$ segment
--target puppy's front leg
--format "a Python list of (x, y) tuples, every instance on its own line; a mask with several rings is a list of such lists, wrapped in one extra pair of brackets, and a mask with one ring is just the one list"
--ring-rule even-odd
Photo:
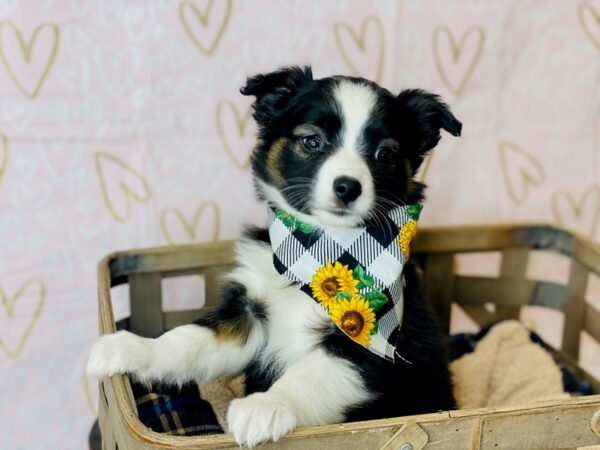
[(223, 286), (223, 304), (216, 310), (198, 319), (194, 324), (178, 327), (155, 339), (141, 337), (126, 331), (104, 336), (93, 347), (87, 368), (89, 374), (98, 378), (127, 373), (140, 382), (147, 384), (158, 382), (181, 385), (190, 380), (207, 380), (222, 375), (233, 375), (242, 372), (265, 342), (265, 315), (260, 304), (249, 298), (243, 285), (236, 282), (230, 282)]
[(308, 426), (342, 422), (348, 408), (369, 400), (370, 396), (358, 371), (349, 361), (329, 355), (323, 349), (317, 349), (303, 357), (285, 371), (267, 392), (253, 394), (244, 398), (234, 400), (230, 405), (227, 416), (228, 426), (238, 444), (251, 447), (268, 440), (277, 440), (298, 426)]

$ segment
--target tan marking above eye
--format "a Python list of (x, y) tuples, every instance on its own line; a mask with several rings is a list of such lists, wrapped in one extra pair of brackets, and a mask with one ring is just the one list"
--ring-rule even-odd
[(294, 136), (298, 137), (302, 137), (312, 135), (317, 135), (323, 138), (325, 137), (324, 131), (319, 127), (315, 125), (309, 124), (301, 124), (294, 128), (293, 132)]

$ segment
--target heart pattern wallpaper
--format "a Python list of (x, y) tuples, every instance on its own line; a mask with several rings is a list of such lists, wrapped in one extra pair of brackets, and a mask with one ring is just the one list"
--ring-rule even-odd
[[(255, 199), (249, 163), (257, 129), (251, 117), (251, 99), (238, 93), (247, 76), (289, 65), (312, 65), (315, 77), (343, 74), (370, 78), (393, 92), (419, 87), (439, 94), (463, 123), (462, 137), (443, 139), (422, 167), (419, 176), (429, 187), (420, 226), (520, 223), (545, 223), (566, 227), (600, 242), (600, 2), (596, 0), (490, 0), (293, 0), (282, 2), (257, 0), (0, 0), (0, 393), (0, 432), (2, 449), (83, 449), (97, 413), (97, 382), (84, 373), (89, 350), (98, 335), (96, 268), (99, 260), (112, 251), (151, 246), (167, 246), (238, 238), (244, 224), (266, 224), (266, 209)], [(199, 307), (203, 299), (194, 282), (166, 290), (166, 309)], [(126, 288), (114, 291), (116, 318), (129, 315)], [(527, 325), (551, 337), (555, 322), (530, 316)], [(583, 364), (600, 375), (600, 351), (593, 349), (583, 353)]]

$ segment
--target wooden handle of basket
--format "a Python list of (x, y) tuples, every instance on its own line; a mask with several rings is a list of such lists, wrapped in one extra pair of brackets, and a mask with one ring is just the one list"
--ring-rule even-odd
[(420, 450), (424, 448), (428, 441), (428, 435), (417, 423), (409, 422), (404, 425), (387, 441), (378, 450)]

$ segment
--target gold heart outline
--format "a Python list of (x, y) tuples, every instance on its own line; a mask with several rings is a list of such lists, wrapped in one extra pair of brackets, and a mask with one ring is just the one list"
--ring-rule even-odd
[[(539, 186), (546, 181), (546, 175), (543, 167), (540, 162), (527, 151), (521, 147), (509, 141), (501, 141), (498, 146), (501, 164), (502, 174), (507, 190), (509, 196), (514, 203), (518, 205), (521, 205), (527, 196), (529, 185), (535, 186)], [(521, 170), (519, 171), (523, 178), (523, 192), (520, 197), (514, 189), (510, 182), (509, 169), (507, 161), (506, 152), (508, 150), (514, 151), (529, 161), (535, 168), (540, 176), (536, 179), (534, 178), (528, 173)]]
[(204, 28), (206, 28), (209, 24), (209, 18), (213, 6), (214, 0), (209, 0), (204, 11), (200, 12), (195, 4), (190, 1), (184, 1), (180, 2), (178, 9), (180, 20), (186, 32), (200, 51), (206, 55), (211, 55), (215, 50), (225, 30), (230, 18), (232, 7), (232, 0), (225, 0), (227, 4), (226, 12), (222, 22), (210, 46), (207, 49), (197, 38), (190, 27), (188, 21), (185, 11), (186, 6), (191, 9)]
[(558, 208), (558, 200), (561, 196), (565, 198), (577, 218), (581, 218), (583, 212), (583, 208), (586, 202), (587, 197), (591, 194), (596, 193), (597, 197), (596, 202), (596, 208), (594, 212), (594, 216), (592, 221), (592, 225), (589, 231), (589, 237), (593, 237), (597, 229), (598, 223), (600, 216), (600, 186), (596, 186), (594, 185), (585, 190), (579, 201), (575, 200), (569, 192), (563, 191), (555, 192), (552, 198), (552, 210), (556, 220), (560, 226), (564, 226), (564, 221), (559, 209)]
[[(113, 155), (106, 152), (99, 151), (94, 154), (96, 172), (99, 178), (101, 190), (104, 202), (114, 220), (121, 223), (125, 223), (130, 217), (132, 208), (130, 199), (143, 203), (147, 202), (151, 195), (148, 184), (144, 176), (126, 163)], [(101, 158), (106, 158), (110, 160), (121, 167), (140, 181), (144, 188), (144, 195), (140, 196), (135, 192), (123, 181), (119, 182), (120, 187), (126, 199), (126, 213), (122, 216), (116, 211), (111, 202), (102, 168)]]
[(26, 342), (30, 335), (42, 312), (45, 303), (46, 291), (46, 287), (44, 283), (41, 279), (33, 278), (24, 282), (14, 295), (12, 301), (9, 301), (2, 287), (0, 287), (0, 297), (1, 303), (8, 317), (12, 317), (13, 312), (16, 305), (24, 291), (31, 285), (38, 284), (40, 288), (40, 296), (38, 304), (25, 329), (25, 331), (19, 340), (15, 351), (11, 351), (0, 337), (0, 346), (10, 358), (17, 359), (21, 354)]
[(189, 237), (194, 241), (196, 240), (196, 229), (204, 211), (208, 208), (211, 208), (214, 212), (214, 227), (213, 234), (211, 238), (212, 242), (217, 241), (219, 235), (220, 225), (220, 210), (218, 206), (215, 202), (210, 201), (204, 203), (197, 208), (190, 223), (178, 209), (174, 208), (167, 208), (162, 211), (160, 215), (160, 224), (161, 230), (166, 241), (171, 245), (177, 245), (177, 243), (172, 239), (167, 226), (166, 218), (169, 213), (173, 213), (184, 227)]
[[(466, 29), (463, 33), (458, 43), (456, 41), (450, 29), (445, 26), (439, 26), (434, 29), (433, 48), (434, 60), (440, 76), (443, 82), (449, 90), (457, 96), (461, 95), (464, 90), (467, 83), (471, 77), (481, 57), (485, 42), (485, 33), (483, 28), (473, 26)], [(460, 58), (463, 46), (469, 35), (474, 32), (479, 34), (479, 43), (475, 55), (467, 69), (460, 80), (456, 88), (448, 78), (442, 63), (439, 51), (439, 38), (443, 32), (448, 38), (452, 49), (452, 59), (455, 64)]]
[[(60, 29), (56, 24), (47, 22), (39, 24), (34, 30), (28, 45), (18, 27), (9, 21), (2, 21), (0, 24), (0, 58), (2, 62), (7, 70), (9, 76), (15, 84), (21, 93), (30, 98), (35, 99), (39, 93), (47, 76), (55, 61), (59, 46), (60, 40)], [(4, 52), (2, 39), (4, 26), (10, 27), (16, 35), (19, 42), (20, 48), (25, 60), (29, 64), (31, 61), (31, 55), (35, 42), (40, 31), (47, 26), (53, 30), (54, 38), (54, 43), (48, 60), (32, 93), (27, 91), (13, 71)]]
[(585, 34), (590, 40), (595, 47), (600, 51), (600, 42), (593, 33), (591, 29), (588, 28), (588, 23), (584, 20), (584, 15), (587, 10), (596, 20), (597, 25), (600, 29), (600, 13), (598, 13), (592, 5), (586, 2), (582, 2), (578, 8), (578, 19), (581, 27)]
[(4, 133), (0, 133), (0, 156), (1, 154), (0, 161), (0, 180), (1, 182), (6, 171), (8, 165), (9, 151), (9, 142), (8, 137)]
[(230, 160), (238, 167), (243, 170), (247, 169), (250, 165), (250, 156), (244, 161), (239, 161), (236, 155), (231, 148), (227, 139), (227, 134), (223, 128), (222, 119), (222, 114), (224, 107), (228, 107), (232, 111), (237, 127), (237, 132), (240, 137), (244, 136), (251, 117), (251, 110), (250, 106), (242, 117), (232, 101), (226, 99), (218, 101), (216, 108), (216, 119), (217, 131), (225, 151)]
[(353, 63), (347, 53), (341, 41), (340, 30), (344, 29), (349, 33), (351, 38), (358, 47), (361, 53), (365, 53), (366, 49), (365, 44), (367, 27), (370, 21), (375, 22), (380, 39), (381, 44), (379, 50), (378, 60), (376, 72), (375, 82), (380, 83), (383, 72), (385, 53), (385, 31), (381, 19), (377, 16), (370, 15), (364, 18), (361, 24), (360, 34), (358, 34), (347, 24), (343, 22), (336, 22), (334, 26), (334, 36), (339, 50), (345, 62), (356, 76), (361, 76), (360, 72)]

